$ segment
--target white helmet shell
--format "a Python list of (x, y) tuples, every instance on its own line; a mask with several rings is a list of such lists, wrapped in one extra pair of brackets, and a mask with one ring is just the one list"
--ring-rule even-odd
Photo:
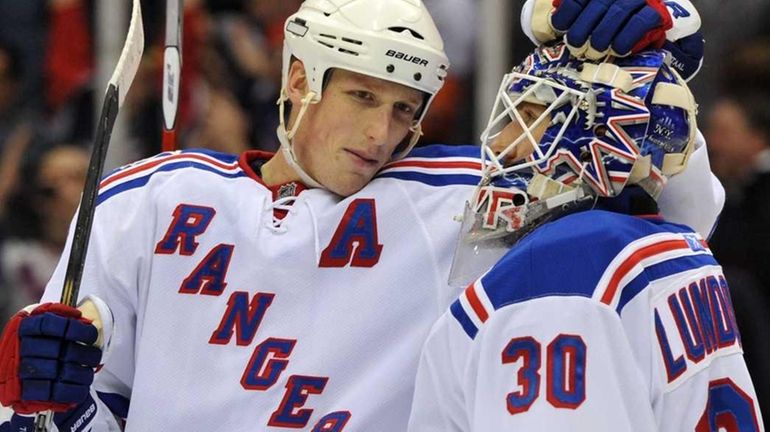
[(417, 122), (421, 121), (434, 95), (443, 85), (449, 64), (443, 49), (443, 41), (430, 15), (421, 0), (306, 0), (297, 12), (288, 18), (285, 24), (285, 32), (283, 58), (283, 84), (285, 88), (292, 56), (302, 61), (308, 77), (310, 90), (320, 99), (325, 72), (332, 68), (338, 68), (397, 83), (422, 91), (428, 95)]

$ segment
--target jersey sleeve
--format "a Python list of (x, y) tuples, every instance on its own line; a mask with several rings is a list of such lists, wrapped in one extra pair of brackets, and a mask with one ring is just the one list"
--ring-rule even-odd
[[(398, 211), (412, 214), (425, 240), (428, 248), (422, 258), (426, 274), (430, 271), (441, 286), (447, 285), (454, 252), (462, 225), (460, 219), (466, 202), (471, 199), (476, 186), (481, 180), (481, 169), (480, 150), (479, 146), (463, 145), (430, 145), (414, 149), (405, 159), (390, 163), (378, 174), (378, 178), (387, 179), (392, 190), (398, 190), (402, 197)], [(439, 290), (437, 316), (455, 299), (459, 290), (454, 287)]]
[[(106, 304), (111, 314), (113, 331), (102, 358), (102, 367), (96, 372), (92, 389), (95, 411), (89, 413), (88, 418), (100, 424), (113, 424), (120, 418), (126, 418), (134, 375), (135, 343), (137, 328), (141, 329), (140, 291), (139, 286), (146, 278), (153, 245), (151, 236), (154, 231), (153, 187), (136, 187), (128, 182), (127, 186), (111, 181), (132, 168), (125, 168), (105, 178), (102, 182), (96, 206), (78, 299), (94, 295)], [(77, 214), (72, 223), (67, 243), (55, 271), (46, 288), (41, 302), (60, 302)], [(109, 194), (112, 184), (125, 188), (118, 193)]]
[(522, 7), (521, 15), (520, 19), (521, 25), (522, 30), (527, 37), (531, 40), (534, 45), (539, 45), (546, 41), (539, 41), (534, 35), (532, 28), (532, 22), (535, 4), (535, 0), (527, 0)]
[(435, 324), (423, 348), (416, 379), (416, 385), (408, 431), (413, 432), (421, 431), (428, 432), (450, 432), (469, 431), (468, 414), (464, 399), (463, 376), (463, 366), (468, 360), (473, 341), (464, 334), (451, 315), (445, 313)]
[[(119, 199), (96, 207), (95, 215), (79, 295), (80, 299), (89, 296), (96, 296), (108, 305), (110, 315), (103, 318), (111, 323), (104, 326), (113, 330), (109, 336), (110, 341), (103, 354), (103, 366), (96, 372), (90, 394), (86, 401), (71, 411), (55, 415), (51, 432), (62, 431), (79, 432), (89, 430), (110, 431), (120, 431), (122, 419), (127, 415), (133, 366), (133, 350), (136, 296), (129, 294), (136, 291), (130, 282), (132, 272), (136, 280), (136, 268), (131, 257), (137, 257), (137, 250), (132, 246), (135, 242), (127, 240), (127, 235), (136, 219)], [(40, 303), (60, 301), (77, 214), (72, 222), (65, 248), (52, 277), (49, 281)], [(34, 415), (16, 415), (10, 408), (0, 407), (0, 431), (30, 431), (34, 429)], [(134, 211), (143, 212), (142, 205), (134, 205)]]
[(689, 160), (685, 170), (669, 179), (658, 201), (661, 212), (667, 220), (689, 226), (705, 238), (709, 238), (714, 229), (725, 202), (725, 192), (721, 183), (711, 171), (705, 139), (699, 130), (696, 139), (696, 147)]

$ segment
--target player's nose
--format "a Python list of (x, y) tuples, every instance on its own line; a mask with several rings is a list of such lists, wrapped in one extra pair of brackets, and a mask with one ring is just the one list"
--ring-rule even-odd
[(489, 147), (498, 155), (499, 155), (507, 150), (509, 146), (518, 140), (519, 141), (514, 148), (508, 150), (502, 160), (508, 165), (523, 159), (527, 156), (532, 153), (533, 149), (532, 145), (525, 135), (523, 128), (516, 122), (510, 122), (495, 138)]
[(391, 125), (392, 119), (391, 111), (386, 105), (372, 110), (367, 119), (367, 123), (365, 129), (365, 134), (369, 142), (374, 145), (381, 146), (386, 144)]

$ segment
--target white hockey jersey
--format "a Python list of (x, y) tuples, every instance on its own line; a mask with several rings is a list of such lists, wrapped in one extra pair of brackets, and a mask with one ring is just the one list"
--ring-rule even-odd
[(409, 431), (614, 431), (756, 431), (764, 429), (754, 389), (743, 359), (741, 343), (725, 278), (702, 237), (684, 226), (671, 224), (657, 218), (644, 218), (594, 209), (568, 216), (543, 226), (514, 246), (498, 264), (464, 291), (432, 329), (420, 361)]
[[(240, 158), (198, 150), (163, 154), (120, 169), (102, 181), (80, 296), (97, 295), (112, 309), (115, 330), (94, 384), (100, 409), (85, 407), (76, 431), (117, 429), (105, 404), (126, 422), (126, 431), (337, 431), (348, 430), (391, 431), (406, 429), (420, 348), (433, 322), (457, 293), (444, 288), (459, 225), (454, 218), (480, 178), (479, 147), (436, 146), (417, 150), (409, 158), (390, 164), (365, 189), (345, 200), (318, 188), (292, 194), (293, 183), (277, 189), (278, 197), (249, 168), (249, 159), (267, 156), (249, 152)], [(64, 256), (42, 301), (58, 301), (67, 260)]]

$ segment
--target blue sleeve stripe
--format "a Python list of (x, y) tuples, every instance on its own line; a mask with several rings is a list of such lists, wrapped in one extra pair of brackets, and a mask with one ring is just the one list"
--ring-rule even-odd
[(437, 144), (414, 148), (405, 158), (416, 157), (438, 158), (453, 157), (463, 157), (480, 158), (481, 152), (480, 146), (476, 145), (456, 145)]
[(102, 402), (108, 407), (113, 414), (123, 419), (127, 419), (130, 401), (130, 400), (118, 394), (113, 393), (97, 392), (97, 395)]
[(622, 312), (623, 308), (640, 293), (652, 282), (675, 274), (680, 273), (710, 265), (718, 265), (713, 256), (704, 254), (694, 255), (681, 257), (665, 261), (646, 267), (644, 271), (623, 287), (621, 289), (621, 295), (616, 310), (619, 315)]
[(465, 175), (435, 175), (412, 172), (386, 172), (378, 175), (377, 178), (393, 178), (403, 180), (420, 182), (428, 185), (435, 186), (460, 185), (469, 185), (474, 186), (478, 184), (481, 179), (481, 176)]
[(474, 339), (478, 331), (478, 329), (473, 323), (470, 318), (465, 311), (461, 304), (459, 300), (455, 300), (450, 307), (450, 311), (454, 318), (459, 322), (463, 329), (470, 338)]
[(99, 194), (96, 201), (97, 206), (114, 196), (123, 192), (141, 187), (147, 184), (152, 176), (159, 172), (165, 172), (185, 168), (194, 168), (213, 173), (226, 178), (233, 178), (244, 177), (247, 175), (242, 171), (231, 173), (224, 172), (218, 169), (202, 163), (186, 160), (160, 166), (155, 170), (142, 177), (136, 178), (117, 185)]

